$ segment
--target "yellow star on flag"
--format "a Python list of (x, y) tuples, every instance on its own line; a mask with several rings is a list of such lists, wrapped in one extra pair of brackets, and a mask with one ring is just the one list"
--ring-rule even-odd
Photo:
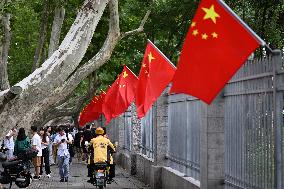
[(205, 33), (203, 34), (202, 35), (202, 39), (206, 40), (208, 37), (209, 36)]
[(193, 31), (192, 35), (197, 36), (199, 32), (198, 31), (197, 29)]
[(150, 62), (151, 64), (151, 61), (155, 59), (152, 55), (151, 51), (148, 55), (149, 64)]
[(218, 38), (218, 34), (215, 32), (214, 32), (211, 34), (213, 38)]
[(145, 69), (146, 65), (147, 64), (142, 64), (142, 68), (143, 66)]
[(123, 78), (126, 78), (128, 75), (126, 71), (124, 71), (123, 74)]
[(196, 22), (192, 22), (191, 27), (195, 27), (196, 26)]
[(203, 18), (204, 20), (209, 19), (211, 19), (216, 25), (216, 18), (219, 18), (220, 16), (220, 15), (216, 13), (214, 9), (214, 5), (210, 5), (212, 6), (208, 9), (209, 8), (202, 8), (202, 10), (206, 13), (204, 17)]

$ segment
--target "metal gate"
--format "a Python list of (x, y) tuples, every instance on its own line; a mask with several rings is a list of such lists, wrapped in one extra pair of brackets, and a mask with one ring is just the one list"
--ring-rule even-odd
[(240, 188), (241, 189), (284, 189), (281, 176), (284, 173), (282, 164), (283, 158), (282, 146), (283, 108), (283, 69), (281, 55), (279, 54), (272, 57), (247, 62), (238, 72), (225, 88), (225, 177), (226, 189)]

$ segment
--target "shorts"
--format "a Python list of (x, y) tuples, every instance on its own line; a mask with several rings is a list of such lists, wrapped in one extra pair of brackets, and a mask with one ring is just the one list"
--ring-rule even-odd
[(40, 167), (41, 165), (41, 156), (38, 156), (32, 159), (32, 160), (34, 167)]

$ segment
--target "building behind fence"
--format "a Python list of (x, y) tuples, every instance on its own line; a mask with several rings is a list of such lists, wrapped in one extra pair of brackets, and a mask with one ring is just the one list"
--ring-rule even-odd
[[(126, 168), (132, 173), (136, 174), (153, 188), (200, 188), (253, 189), (284, 189), (284, 168), (283, 159), (284, 155), (283, 124), (283, 92), (284, 88), (283, 81), (283, 61), (280, 52), (274, 56), (257, 60), (249, 61), (244, 65), (227, 85), (218, 98), (210, 107), (195, 98), (183, 94), (168, 95), (166, 90), (149, 112), (140, 122), (135, 115), (135, 106), (130, 107), (127, 112), (112, 122), (107, 128), (111, 139), (119, 142), (119, 151), (117, 155), (117, 162)], [(175, 182), (184, 183), (177, 187)], [(182, 178), (178, 181), (173, 181), (174, 178)], [(150, 181), (152, 177), (158, 181)]]

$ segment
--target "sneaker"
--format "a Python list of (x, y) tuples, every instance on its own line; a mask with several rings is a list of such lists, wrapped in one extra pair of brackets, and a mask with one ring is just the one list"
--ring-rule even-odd
[(39, 180), (41, 178), (39, 176), (35, 176), (34, 175), (33, 180)]
[(47, 174), (46, 177), (50, 178), (52, 176), (49, 174)]
[(62, 178), (61, 177), (60, 182), (64, 182), (64, 178)]
[(65, 182), (68, 182), (68, 177), (66, 177), (65, 180)]

